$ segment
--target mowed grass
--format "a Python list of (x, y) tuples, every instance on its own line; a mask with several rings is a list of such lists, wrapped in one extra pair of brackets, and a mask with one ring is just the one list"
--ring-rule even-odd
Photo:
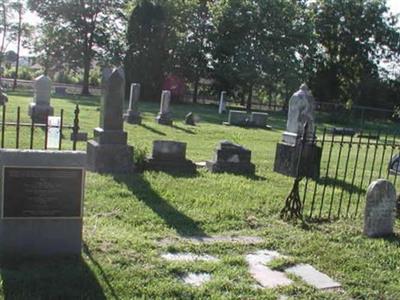
[[(252, 159), (256, 166), (256, 177), (222, 174), (214, 174), (201, 170), (194, 176), (149, 172), (131, 175), (109, 175), (87, 173), (84, 221), (84, 245), (81, 259), (65, 259), (46, 261), (28, 261), (1, 268), (3, 297), (9, 299), (277, 299), (281, 294), (297, 299), (400, 299), (400, 239), (398, 235), (387, 239), (368, 239), (362, 236), (362, 215), (331, 221), (310, 222), (306, 225), (283, 222), (278, 216), (294, 180), (273, 172), (276, 143), (280, 140), (286, 117), (280, 113), (272, 114), (270, 123), (275, 130), (249, 129), (220, 125), (228, 117), (216, 115), (217, 107), (197, 105), (173, 105), (174, 127), (156, 125), (154, 118), (158, 110), (158, 103), (141, 103), (140, 109), (143, 113), (143, 125), (124, 125), (129, 135), (129, 144), (150, 154), (153, 139), (166, 139), (187, 142), (187, 157), (195, 161), (204, 161), (212, 158), (214, 149), (220, 140), (231, 140), (252, 150)], [(245, 261), (245, 255), (260, 249), (271, 249), (292, 257), (294, 261), (310, 264), (343, 284), (343, 291), (318, 291), (297, 280), (293, 286), (271, 290), (256, 289)], [(72, 124), (75, 103), (80, 105), (80, 127), (90, 135), (99, 122), (99, 98), (71, 97), (51, 99), (57, 115), (63, 107), (66, 124)], [(179, 241), (171, 245), (161, 242), (166, 238), (196, 235), (231, 235), (259, 235), (265, 242), (259, 245), (238, 245), (225, 243), (212, 245), (195, 245)], [(220, 257), (220, 262), (195, 263), (169, 263), (159, 257), (167, 251), (205, 253)], [(21, 106), (21, 115), (26, 122), (30, 122), (26, 114), (32, 94), (11, 92), (7, 112), (7, 119), (14, 122), (17, 106)], [(212, 281), (199, 288), (187, 286), (178, 278), (186, 272), (210, 272), (213, 277)], [(182, 121), (188, 111), (196, 113), (202, 120), (197, 127), (185, 126)], [(15, 129), (7, 126), (5, 147), (15, 147)], [(36, 129), (34, 148), (43, 148), (43, 131)], [(29, 129), (21, 133), (21, 147), (29, 147)], [(397, 124), (380, 122), (379, 126), (395, 132)], [(68, 132), (64, 132), (63, 149), (71, 149)], [(321, 116), (317, 119), (322, 126), (331, 125)], [(340, 188), (333, 197), (336, 210)], [(359, 206), (362, 212), (365, 202), (364, 195)], [(86, 146), (82, 141), (77, 147), (83, 151)], [(341, 162), (339, 174), (344, 175), (344, 166)], [(374, 129), (374, 121), (365, 125)], [(309, 191), (313, 189), (314, 182), (310, 181)], [(304, 182), (300, 188), (304, 192)], [(397, 234), (400, 229), (396, 223)]]

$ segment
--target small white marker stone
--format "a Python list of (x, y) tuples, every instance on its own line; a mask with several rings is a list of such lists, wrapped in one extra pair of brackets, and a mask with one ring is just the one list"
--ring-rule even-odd
[(335, 289), (341, 287), (340, 283), (336, 282), (326, 275), (322, 273), (317, 270), (312, 266), (307, 264), (300, 264), (289, 268), (284, 271), (286, 272), (298, 276), (308, 284), (316, 288), (321, 290), (326, 289)]
[(211, 275), (207, 273), (188, 273), (182, 277), (182, 280), (187, 284), (198, 287), (202, 285), (211, 280)]
[(199, 255), (191, 253), (165, 253), (167, 254), (162, 254), (161, 257), (169, 261), (182, 261), (186, 262), (195, 261), (218, 261), (218, 258), (215, 257), (210, 255)]

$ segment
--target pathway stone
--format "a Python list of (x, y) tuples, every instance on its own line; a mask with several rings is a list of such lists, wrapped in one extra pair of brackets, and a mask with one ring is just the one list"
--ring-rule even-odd
[(161, 255), (162, 258), (169, 261), (179, 261), (183, 262), (198, 261), (218, 261), (219, 259), (213, 256), (205, 254), (203, 255), (199, 255), (191, 253), (167, 253)]
[(282, 286), (286, 286), (292, 284), (292, 281), (287, 277), (285, 273), (277, 271), (272, 270), (265, 265), (275, 259), (285, 257), (274, 251), (262, 250), (246, 256), (246, 260), (249, 265), (249, 272), (258, 283), (264, 288), (273, 288)]
[(208, 237), (194, 236), (192, 237), (182, 237), (175, 239), (167, 238), (160, 241), (160, 243), (164, 245), (168, 245), (173, 244), (177, 242), (189, 242), (195, 244), (206, 244), (225, 243), (229, 243), (245, 245), (254, 245), (263, 243), (265, 241), (261, 237), (251, 236), (214, 236)]
[(321, 290), (328, 289), (336, 289), (341, 287), (340, 283), (336, 282), (327, 275), (322, 273), (317, 270), (312, 266), (308, 264), (300, 264), (289, 268), (284, 271), (295, 275), (299, 277), (308, 284), (316, 288)]
[(187, 284), (197, 287), (199, 287), (207, 282), (209, 282), (211, 279), (211, 275), (207, 273), (188, 273), (183, 276), (182, 275), (182, 280)]

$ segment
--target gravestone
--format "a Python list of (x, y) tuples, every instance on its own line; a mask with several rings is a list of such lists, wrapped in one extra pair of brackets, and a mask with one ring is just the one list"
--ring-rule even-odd
[(251, 175), (255, 173), (255, 165), (251, 163), (251, 151), (241, 146), (228, 141), (222, 141), (219, 145), (215, 152), (214, 160), (206, 162), (206, 166), (208, 170), (214, 173), (220, 173), (222, 172), (238, 174), (249, 174)]
[(170, 107), (171, 96), (171, 92), (167, 90), (163, 90), (165, 91), (162, 91), (160, 108), (160, 112), (156, 118), (156, 122), (159, 124), (164, 125), (170, 125), (170, 127), (173, 123), (171, 116)]
[(0, 88), (0, 105), (5, 105), (8, 101), (8, 99), (7, 95), (4, 91), (3, 87), (1, 85)]
[(73, 141), (87, 141), (88, 139), (88, 133), (86, 132), (80, 132), (74, 133), (73, 131), (70, 136), (70, 140)]
[(186, 125), (195, 126), (196, 124), (195, 117), (193, 113), (191, 112), (189, 112), (185, 117), (185, 123)]
[(391, 158), (389, 165), (389, 172), (392, 174), (400, 174), (400, 155), (398, 154), (395, 155), (395, 156)]
[(225, 100), (226, 91), (222, 91), (220, 95), (219, 108), (218, 113), (221, 114), (224, 112), (226, 112), (226, 98)]
[(67, 95), (66, 88), (67, 87), (63, 87), (57, 86), (59, 87), (55, 87), (55, 94), (58, 95), (63, 96)]
[(378, 181), (372, 182), (367, 191), (365, 211), (364, 212), (364, 227), (363, 234), (369, 237), (381, 237), (393, 234), (393, 230), (396, 214), (396, 191), (392, 183), (383, 179), (379, 179)]
[(141, 88), (140, 84), (136, 83), (132, 83), (131, 85), (129, 102), (129, 106), (126, 114), (124, 114), (124, 118), (127, 123), (132, 124), (141, 124), (141, 119), (142, 121), (138, 107), (138, 105), (140, 97), (140, 88)]
[(47, 123), (47, 117), (53, 115), (54, 111), (53, 107), (50, 106), (51, 93), (52, 83), (49, 77), (45, 75), (41, 75), (35, 79), (34, 84), (34, 98), (32, 103), (30, 103), (28, 110), (28, 115), (32, 118), (34, 122), (39, 123)]
[[(289, 102), (289, 110), (286, 130), (283, 134), (282, 141), (277, 144), (274, 166), (274, 171), (287, 176), (297, 177), (297, 169), (299, 158), (301, 161), (299, 175), (315, 179), (319, 179), (322, 149), (316, 145), (316, 138), (314, 134), (315, 127), (314, 122), (314, 99), (307, 86), (304, 83), (297, 92), (293, 94)], [(301, 139), (306, 121), (307, 125), (306, 139), (303, 152), (301, 150)], [(300, 152), (302, 152), (302, 157), (300, 158)]]
[(247, 112), (245, 111), (230, 110), (229, 112), (228, 119), (228, 124), (230, 125), (241, 126), (245, 126), (249, 125), (250, 120), (249, 119)]
[(103, 70), (102, 85), (101, 112), (100, 117), (100, 127), (94, 129), (94, 139), (87, 142), (88, 170), (103, 173), (123, 173), (133, 171), (133, 147), (127, 145), (127, 133), (123, 131), (123, 107), (125, 79), (123, 68), (113, 70), (107, 69)]
[(152, 156), (146, 160), (145, 165), (145, 169), (158, 171), (169, 172), (173, 172), (196, 173), (196, 165), (190, 160), (186, 160), (186, 143), (171, 141), (161, 140), (157, 140), (153, 142), (153, 147)]
[(264, 128), (268, 127), (267, 126), (268, 118), (269, 114), (267, 113), (256, 112), (252, 112), (251, 114), (250, 121), (251, 125), (255, 127)]
[(51, 256), (80, 255), (82, 244), (83, 203), (86, 156), (85, 152), (71, 151), (46, 151), (3, 149), (0, 152), (1, 203), (0, 234), (0, 255), (4, 258), (10, 257), (15, 258), (35, 256), (47, 257)]

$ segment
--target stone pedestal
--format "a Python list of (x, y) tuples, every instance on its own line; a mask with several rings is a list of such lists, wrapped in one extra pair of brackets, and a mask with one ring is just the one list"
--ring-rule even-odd
[(30, 103), (29, 107), (28, 108), (28, 115), (32, 118), (35, 123), (39, 123), (46, 124), (47, 122), (47, 118), (48, 116), (52, 116), (54, 113), (54, 108), (49, 105), (38, 104), (34, 103)]
[(243, 174), (249, 174), (251, 175), (255, 173), (255, 165), (251, 163), (251, 151), (239, 145), (232, 143), (228, 141), (223, 141), (216, 150), (214, 160), (206, 162), (206, 166), (209, 171), (217, 173), (226, 172), (226, 173)]
[(156, 121), (158, 124), (172, 126), (173, 122), (170, 113), (158, 113), (160, 114), (156, 117)]
[(142, 119), (140, 113), (136, 111), (130, 110), (128, 110), (127, 113), (124, 114), (124, 119), (127, 123), (132, 124), (141, 124)]
[(196, 165), (190, 160), (186, 160), (186, 143), (171, 141), (153, 141), (153, 149), (152, 156), (146, 160), (145, 169), (158, 171), (169, 172), (196, 173)]
[[(274, 167), (274, 171), (287, 176), (293, 177), (297, 177), (297, 169), (298, 161), (300, 153), (301, 145), (300, 143), (293, 145), (282, 142), (277, 144)], [(320, 175), (320, 165), (322, 152), (322, 148), (310, 143), (306, 143), (303, 152), (301, 160), (301, 165), (299, 175), (304, 176), (309, 178), (318, 179)]]

